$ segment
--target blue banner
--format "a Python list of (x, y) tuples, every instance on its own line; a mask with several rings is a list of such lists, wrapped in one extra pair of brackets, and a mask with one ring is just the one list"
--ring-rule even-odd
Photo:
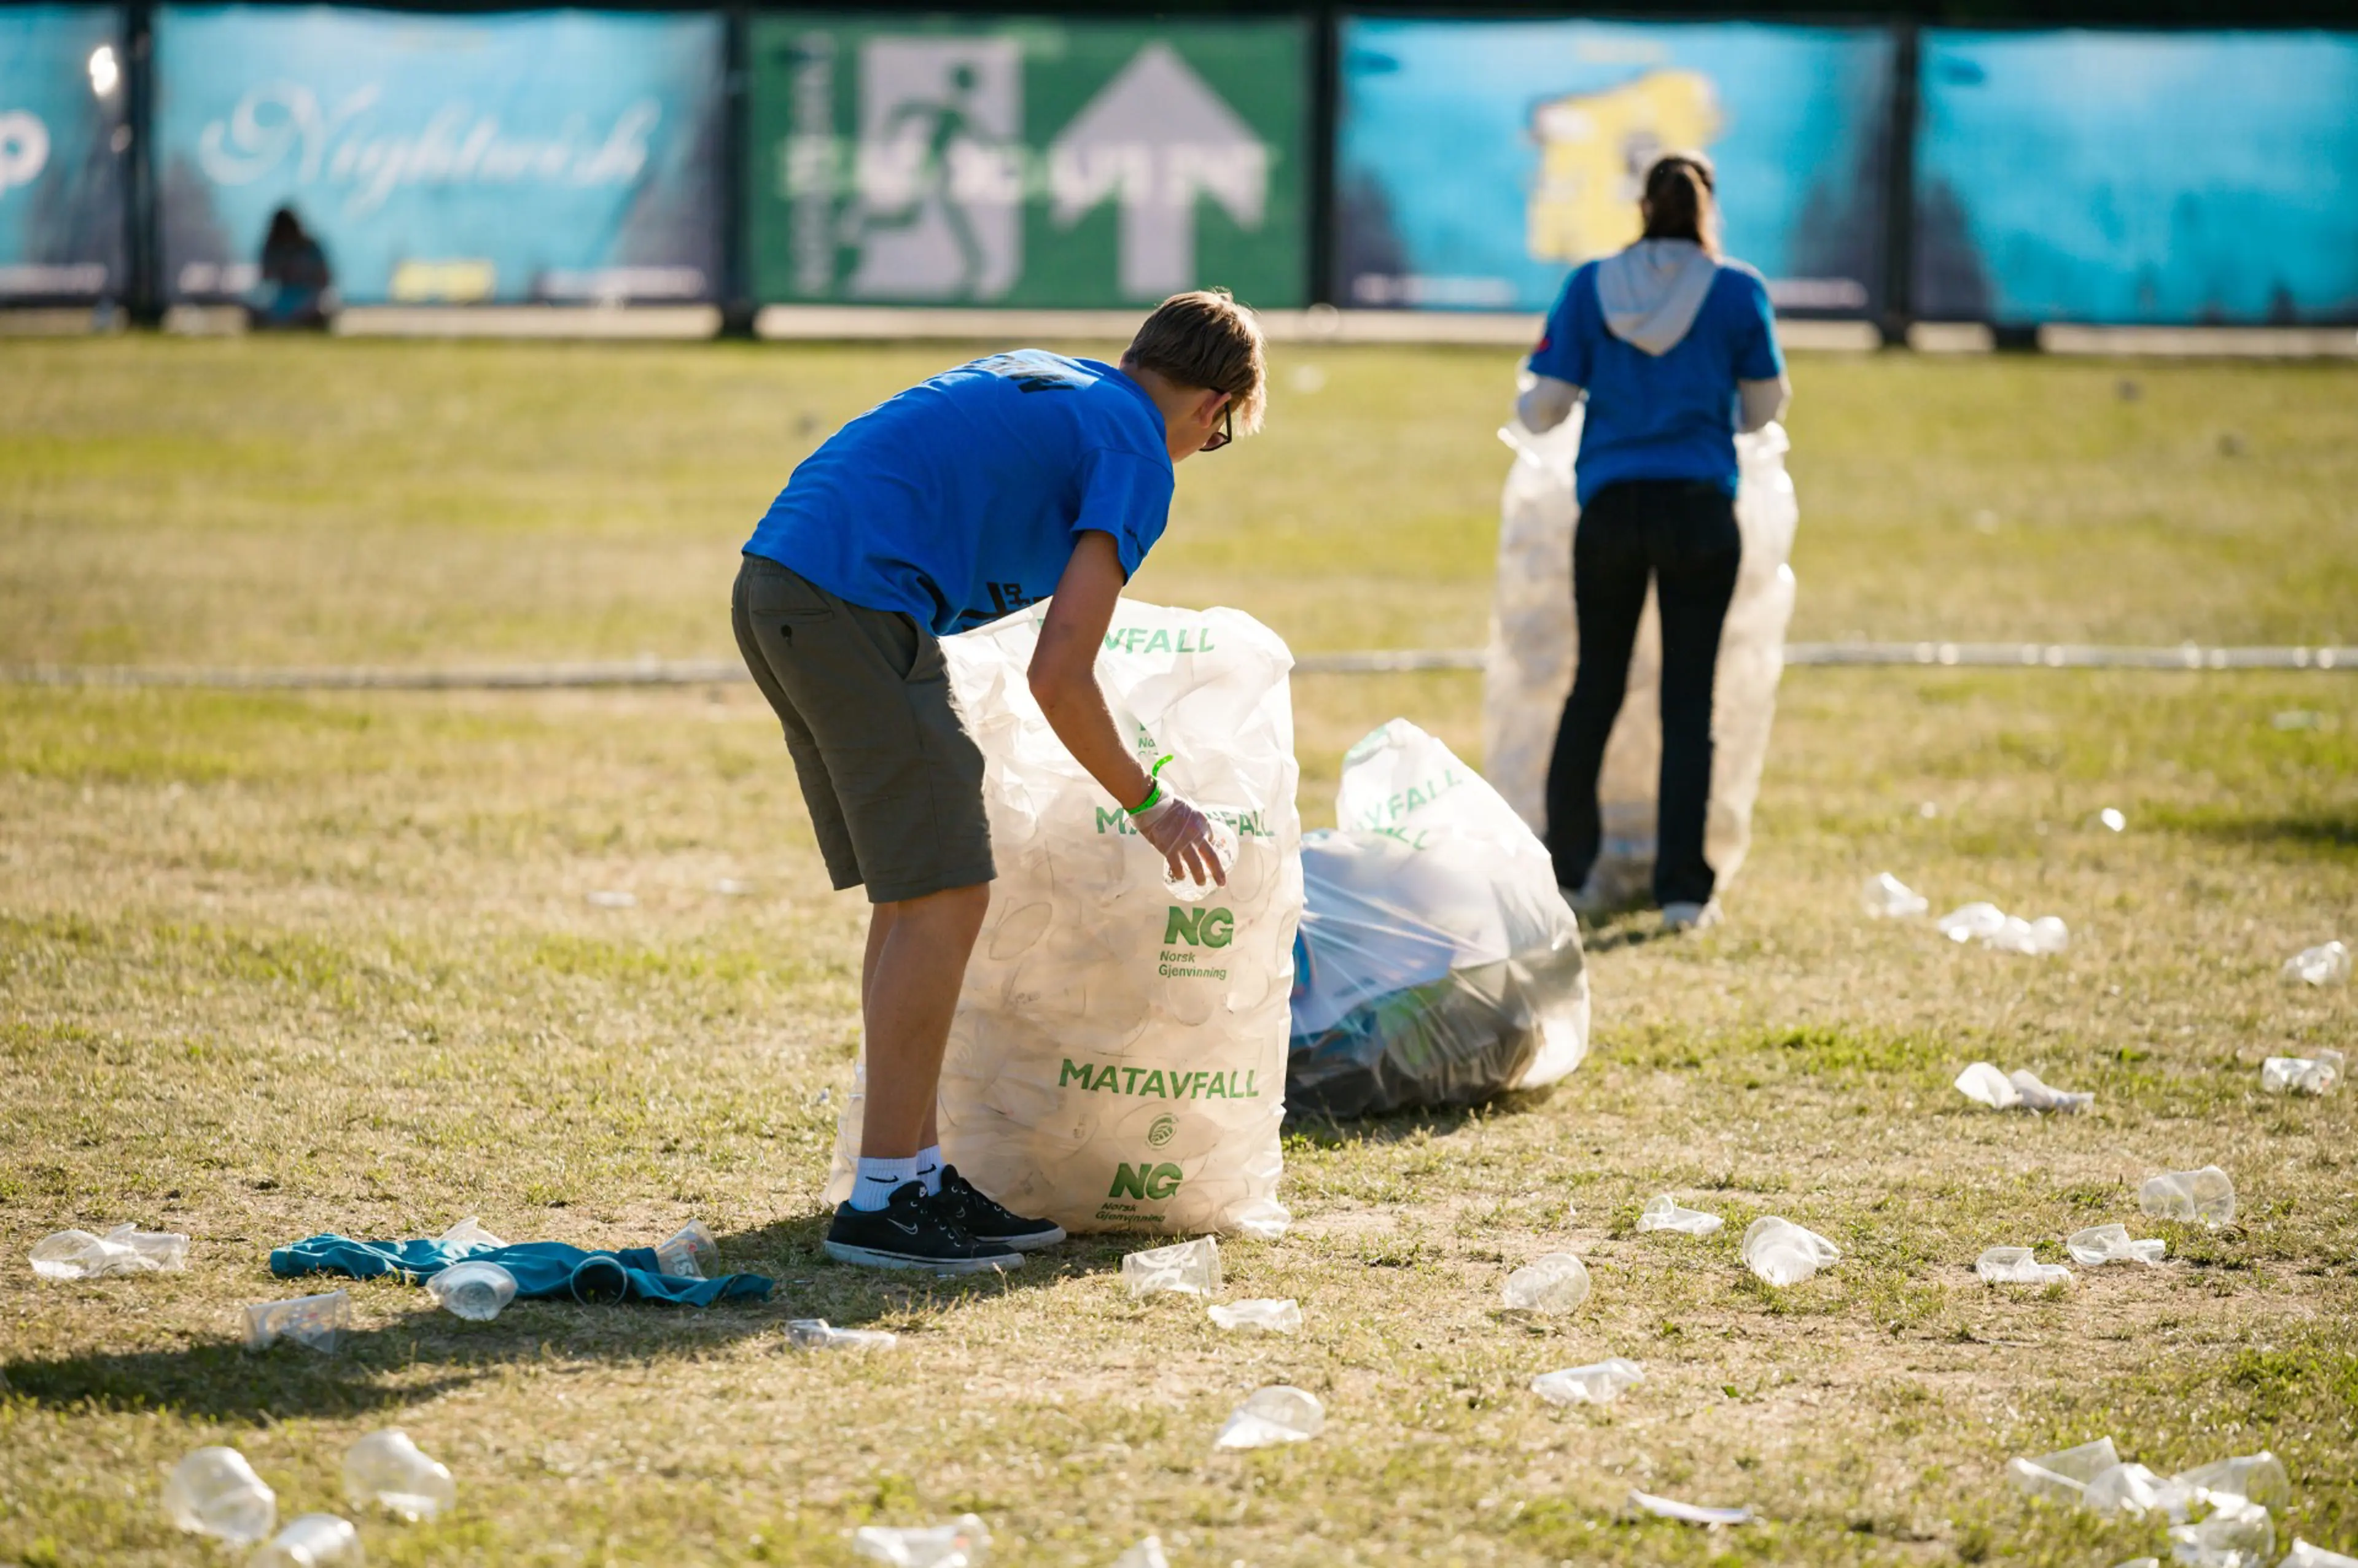
[(2081, 31), (2016, 34), (1929, 30), (1921, 42), (1921, 125), (1917, 154), (1913, 309), (1920, 318), (2028, 323), (2254, 324), (2358, 320), (2358, 35), (2311, 32), (2162, 35)]
[(719, 16), (548, 12), (476, 17), (233, 5), (159, 8), (155, 16), (155, 146), (163, 292), (171, 299), (235, 298), (254, 289), (263, 242), (281, 207), (323, 248), (335, 289), (346, 302), (705, 300), (719, 291), (722, 223), (723, 33)]
[(111, 6), (0, 6), (0, 300), (86, 301), (124, 292), (124, 159), (129, 146), (121, 47), (123, 14)]
[(1337, 304), (1536, 310), (1550, 304), (1571, 266), (1620, 249), (1639, 236), (1638, 179), (1661, 151), (1702, 148), (1715, 161), (1726, 252), (1761, 270), (1780, 309), (1860, 316), (1878, 308), (1884, 274), (1887, 162), (1894, 43), (1884, 29), (1709, 24), (1411, 20), (1348, 17), (1342, 27), (1337, 167)]

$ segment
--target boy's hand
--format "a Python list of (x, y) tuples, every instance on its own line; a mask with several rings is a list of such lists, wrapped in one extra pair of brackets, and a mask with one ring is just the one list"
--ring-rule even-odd
[(1200, 886), (1215, 882), (1225, 886), (1226, 875), (1213, 844), (1211, 821), (1200, 809), (1183, 797), (1166, 793), (1163, 797), (1131, 819), (1133, 827), (1164, 857), (1173, 878), (1185, 877)]

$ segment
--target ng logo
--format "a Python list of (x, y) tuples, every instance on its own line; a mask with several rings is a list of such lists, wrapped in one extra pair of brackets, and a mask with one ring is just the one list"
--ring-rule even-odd
[(1164, 940), (1165, 945), (1220, 948), (1228, 945), (1234, 940), (1234, 918), (1231, 911), (1224, 908), (1191, 909), (1173, 904), (1169, 906)]
[(1109, 1198), (1128, 1197), (1143, 1200), (1159, 1201), (1168, 1199), (1177, 1192), (1184, 1177), (1180, 1166), (1170, 1163), (1150, 1165), (1122, 1163), (1118, 1166), (1109, 1195)]

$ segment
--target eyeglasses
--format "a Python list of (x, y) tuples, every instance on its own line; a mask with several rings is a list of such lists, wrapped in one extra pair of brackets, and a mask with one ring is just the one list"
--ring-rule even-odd
[(1206, 453), (1216, 451), (1230, 444), (1234, 440), (1233, 425), (1233, 398), (1223, 406), (1223, 420), (1221, 429), (1210, 435), (1198, 450)]

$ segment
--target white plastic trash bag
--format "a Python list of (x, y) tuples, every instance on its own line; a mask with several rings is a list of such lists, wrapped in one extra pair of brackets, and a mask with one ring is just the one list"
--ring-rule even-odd
[(1398, 718), (1361, 740), (1347, 756), (1336, 806), (1341, 831), (1311, 835), (1302, 849), (1306, 903), (1297, 956), (1287, 1102), (1337, 1117), (1380, 1114), (1410, 1107), (1470, 1104), (1507, 1089), (1541, 1087), (1567, 1076), (1586, 1054), (1590, 1000), (1576, 921), (1558, 890), (1546, 849), (1504, 800), (1438, 739)]
[[(1516, 423), (1501, 433), (1517, 453), (1504, 489), (1497, 585), (1485, 681), (1485, 759), (1489, 782), (1536, 831), (1545, 832), (1545, 784), (1563, 708), (1576, 670), (1577, 634), (1572, 596), (1572, 549), (1578, 512), (1573, 479), (1583, 415), (1577, 411), (1555, 429), (1536, 436)], [(1744, 546), (1739, 578), (1724, 626), (1714, 682), (1714, 754), (1704, 851), (1723, 890), (1736, 874), (1748, 849), (1750, 817), (1764, 764), (1796, 585), (1789, 562), (1799, 510), (1784, 459), (1790, 444), (1780, 425), (1736, 439), (1740, 478), (1736, 510)], [(1602, 841), (1591, 884), (1601, 894), (1641, 900), (1650, 892), (1660, 751), (1659, 619), (1650, 590), (1630, 664), (1627, 696), (1609, 740), (1599, 781)]]
[[(1162, 778), (1239, 836), (1227, 886), (1189, 903), (1165, 887), (1165, 862), (1054, 736), (1025, 679), (1045, 605), (942, 642), (957, 698), (986, 761), (985, 791), (998, 876), (952, 1026), (938, 1098), (944, 1153), (968, 1179), (1017, 1213), (1047, 1217), (1072, 1232), (1117, 1229), (1276, 1234), (1288, 1219), (1276, 1199), (1293, 943), (1303, 899), (1288, 649), (1272, 632), (1239, 611), (1171, 609), (1122, 600), (1095, 668), (1120, 728), (1144, 763), (1172, 754)], [(853, 1093), (840, 1120), (829, 1201), (848, 1196), (865, 1097)]]

